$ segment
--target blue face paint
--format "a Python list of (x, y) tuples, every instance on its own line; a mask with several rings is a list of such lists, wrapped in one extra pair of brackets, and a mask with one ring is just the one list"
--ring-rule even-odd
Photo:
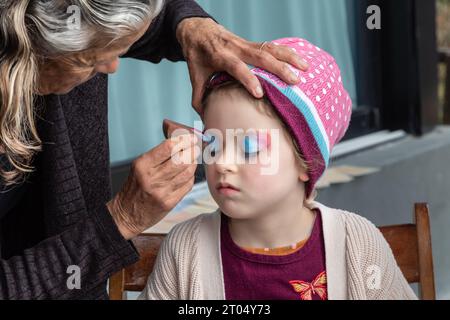
[(202, 134), (202, 140), (204, 143), (204, 148), (207, 148), (208, 150), (211, 154), (211, 156), (215, 156), (215, 153), (219, 150), (218, 141), (217, 141), (215, 136), (210, 135), (206, 134)]
[(258, 153), (260, 150), (257, 137), (245, 136), (243, 142), (244, 148), (244, 152), (246, 156), (252, 155)]
[(214, 138), (216, 137), (205, 134), (202, 134), (202, 141), (209, 144), (210, 143), (214, 141), (216, 139)]
[(193, 129), (193, 130), (196, 134), (200, 136), (201, 140), (206, 143), (209, 143), (214, 140), (214, 136), (211, 136), (207, 134), (205, 134), (199, 130), (194, 128)]
[[(270, 137), (265, 134), (258, 133), (257, 135), (250, 135), (244, 136), (244, 139), (240, 141), (242, 141), (241, 149), (243, 152), (246, 158), (256, 155), (263, 150), (269, 148), (270, 144)], [(204, 134), (198, 131), (196, 132), (201, 138), (203, 142), (203, 150), (207, 150), (212, 155), (210, 156), (215, 156), (216, 152), (220, 151), (222, 146), (219, 144), (220, 140), (216, 139), (215, 135)]]

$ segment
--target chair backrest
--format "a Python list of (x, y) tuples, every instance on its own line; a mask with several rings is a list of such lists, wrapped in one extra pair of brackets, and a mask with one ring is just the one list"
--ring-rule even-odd
[(379, 228), (392, 249), (394, 255), (398, 265), (409, 283), (419, 283), (419, 297), (424, 300), (435, 300), (435, 295), (434, 274), (431, 241), (431, 235), (428, 208), (426, 203), (415, 203), (415, 224), (411, 224), (387, 226)]
[(147, 234), (143, 233), (133, 239), (132, 241), (136, 249), (140, 255), (140, 260), (134, 264), (129, 266), (112, 276), (109, 280), (109, 295), (111, 300), (123, 300), (125, 297), (125, 291), (135, 291), (139, 292), (143, 290), (147, 282), (147, 279), (153, 269), (160, 246), (166, 234)]
[[(427, 205), (423, 203), (417, 203), (415, 206), (415, 224), (384, 226), (379, 228), (382, 233), (391, 247), (396, 260), (405, 277), (409, 283), (419, 283), (419, 295), (421, 299), (428, 300), (435, 300), (434, 276), (432, 256), (430, 227), (428, 209)], [(153, 268), (160, 245), (166, 234), (142, 234), (132, 240), (142, 258), (136, 263), (124, 269), (111, 277), (109, 283), (109, 295), (112, 300), (121, 300), (125, 298), (124, 291), (142, 291)]]

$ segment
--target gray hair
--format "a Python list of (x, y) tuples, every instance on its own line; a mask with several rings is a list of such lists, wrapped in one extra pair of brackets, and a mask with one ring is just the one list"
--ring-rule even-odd
[(34, 40), (40, 51), (49, 54), (80, 51), (91, 47), (99, 35), (105, 36), (112, 41), (128, 35), (144, 23), (155, 18), (162, 8), (163, 0), (64, 0), (43, 0), (39, 1), (31, 1), (28, 10), (28, 16), (34, 27), (36, 36)]
[(0, 0), (0, 154), (4, 154), (11, 165), (12, 170), (0, 167), (0, 180), (9, 185), (19, 182), (28, 173), (33, 171), (32, 158), (42, 147), (35, 124), (35, 111), (33, 105), (34, 96), (37, 86), (39, 59), (60, 56), (96, 47), (103, 41), (103, 46), (123, 37), (130, 35), (155, 18), (163, 8), (164, 0)]

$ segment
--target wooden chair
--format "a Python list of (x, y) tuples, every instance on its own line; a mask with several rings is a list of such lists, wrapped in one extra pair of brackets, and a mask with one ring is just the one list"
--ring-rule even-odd
[(147, 282), (147, 279), (153, 269), (160, 246), (166, 234), (147, 234), (143, 233), (136, 237), (132, 240), (136, 248), (140, 255), (140, 260), (134, 264), (118, 272), (109, 279), (109, 296), (111, 300), (122, 300), (126, 298), (125, 291), (134, 291), (139, 292), (143, 290)]
[[(435, 295), (434, 278), (429, 217), (427, 204), (421, 203), (415, 203), (415, 224), (410, 224), (386, 226), (380, 227), (382, 233), (391, 247), (397, 262), (406, 279), (410, 283), (419, 283), (419, 298), (426, 300), (435, 300)], [(125, 298), (124, 291), (142, 291), (146, 284), (147, 279), (153, 268), (160, 245), (165, 235), (163, 234), (141, 234), (133, 240), (136, 247), (142, 258), (135, 264), (124, 269), (110, 278), (109, 287), (109, 295), (112, 300), (121, 300)]]
[(398, 265), (409, 283), (419, 283), (419, 298), (425, 300), (435, 300), (435, 290), (433, 264), (430, 226), (428, 208), (427, 203), (415, 203), (415, 224), (396, 225), (380, 227), (380, 230), (391, 247)]

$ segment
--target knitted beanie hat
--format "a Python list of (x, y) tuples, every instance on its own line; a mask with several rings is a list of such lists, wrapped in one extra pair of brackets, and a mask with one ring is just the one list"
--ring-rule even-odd
[[(316, 183), (323, 173), (328, 165), (331, 151), (335, 144), (341, 140), (349, 125), (352, 109), (352, 102), (348, 93), (343, 86), (340, 70), (334, 58), (328, 53), (303, 39), (297, 38), (284, 38), (271, 42), (277, 45), (289, 46), (303, 59), (309, 63), (309, 69), (305, 72), (290, 66), (292, 71), (302, 80), (296, 85), (289, 85), (273, 74), (259, 68), (250, 69), (258, 78), (268, 99), (296, 142), (309, 168), (309, 180), (306, 184), (306, 196), (309, 197)], [(213, 77), (208, 85), (209, 90), (233, 78), (224, 72)]]

